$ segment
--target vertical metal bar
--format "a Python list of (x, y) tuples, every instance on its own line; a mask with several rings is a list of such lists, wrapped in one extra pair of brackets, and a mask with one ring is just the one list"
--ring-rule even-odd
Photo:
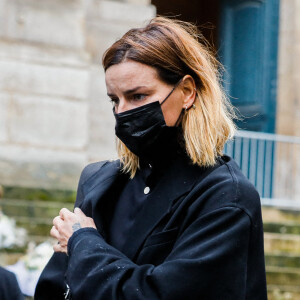
[(240, 167), (241, 167), (241, 153), (242, 137), (237, 137), (235, 138), (234, 153), (234, 158), (236, 162), (237, 162)]
[(250, 146), (250, 152), (249, 169), (249, 179), (256, 187), (257, 182), (256, 181), (256, 174), (257, 156), (257, 140), (255, 139), (251, 139)]
[(257, 155), (256, 174), (256, 186), (258, 191), (261, 196), (262, 197), (263, 197), (263, 193), (264, 177), (264, 171), (263, 173), (264, 167), (264, 151), (265, 149), (263, 140), (258, 140)]
[(273, 155), (272, 151), (273, 147), (273, 141), (266, 141), (265, 160), (265, 169), (264, 190), (263, 197), (267, 198), (271, 198), (272, 190), (271, 192), (272, 184), (272, 173)]
[(271, 170), (271, 175), (270, 188), (271, 186), (270, 193), (270, 198), (273, 198), (274, 194), (274, 181), (276, 169), (276, 165), (277, 149), (277, 143), (276, 141), (272, 141), (272, 154), (271, 159), (272, 157)]
[(248, 177), (249, 175), (249, 156), (250, 158), (249, 151), (250, 153), (249, 144), (249, 138), (243, 138), (242, 153), (242, 157), (241, 168), (243, 173)]
[(226, 145), (225, 149), (226, 148), (224, 152), (228, 155), (228, 156), (233, 157), (233, 141), (231, 140), (229, 141), (227, 141)]

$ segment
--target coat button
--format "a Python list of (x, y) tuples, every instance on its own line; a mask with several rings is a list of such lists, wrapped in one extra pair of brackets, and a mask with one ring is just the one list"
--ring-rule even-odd
[(145, 187), (144, 192), (144, 194), (148, 194), (150, 192), (150, 188), (149, 187)]

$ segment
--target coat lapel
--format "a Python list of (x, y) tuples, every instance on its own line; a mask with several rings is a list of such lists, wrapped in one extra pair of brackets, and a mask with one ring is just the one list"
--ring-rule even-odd
[(199, 177), (204, 176), (211, 168), (201, 168), (196, 165), (192, 165), (187, 163), (186, 159), (180, 158), (171, 165), (165, 173), (160, 181), (147, 198), (142, 209), (138, 215), (129, 233), (122, 252), (127, 255), (130, 259), (134, 259), (135, 256), (146, 238), (162, 218), (168, 213), (172, 206), (173, 201), (190, 191), (195, 183), (199, 181)]
[(106, 238), (106, 234), (104, 228), (107, 223), (107, 220), (111, 218), (114, 197), (112, 195), (112, 191), (117, 191), (119, 186), (120, 181), (118, 179), (124, 178), (124, 176), (120, 176), (120, 161), (118, 160), (112, 162), (108, 162), (101, 167), (98, 171), (85, 182), (84, 182), (82, 186), (84, 198), (81, 208), (85, 214), (93, 219), (99, 232)]

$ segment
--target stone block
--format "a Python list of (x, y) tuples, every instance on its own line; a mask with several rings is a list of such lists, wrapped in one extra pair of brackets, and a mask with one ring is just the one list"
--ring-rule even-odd
[(15, 60), (24, 62), (29, 63), (55, 66), (77, 68), (88, 68), (89, 64), (89, 56), (87, 52), (83, 51), (75, 51), (72, 49), (67, 49), (54, 47), (50, 47), (47, 45), (43, 45), (20, 43), (13, 43), (8, 41), (0, 40), (0, 61)]
[(98, 66), (93, 66), (90, 70), (91, 74), (90, 78), (90, 89), (89, 103), (90, 107), (89, 120), (89, 134), (88, 151), (89, 159), (93, 161), (97, 160), (110, 159), (116, 157), (115, 144), (115, 137), (114, 128), (115, 120), (112, 111), (112, 106), (106, 93), (104, 73)]
[[(112, 116), (111, 119), (113, 120), (105, 121), (109, 119), (104, 115), (97, 118), (96, 115), (92, 115), (90, 123), (90, 138), (88, 146), (88, 150), (89, 160), (97, 161), (100, 160), (116, 158), (117, 156), (116, 151), (115, 142), (114, 121)], [(96, 112), (100, 112), (100, 108), (94, 108)]]
[(53, 0), (45, 0), (41, 1), (27, 0), (20, 1), (16, 0), (0, 0), (0, 36), (6, 38), (57, 46), (77, 48), (83, 48), (84, 44), (84, 29), (83, 25), (85, 15), (81, 0), (69, 0), (65, 1)]
[(87, 8), (88, 21), (92, 18), (95, 20), (108, 20), (113, 23), (134, 24), (140, 24), (154, 17), (156, 13), (156, 8), (152, 5), (146, 5), (143, 3), (124, 3), (117, 1), (113, 1), (103, 0), (101, 1), (92, 1)]
[[(299, 85), (300, 79), (300, 72), (295, 72), (294, 79), (295, 86), (294, 87), (294, 106), (293, 108), (295, 111), (296, 112), (300, 111), (300, 83)], [(299, 60), (299, 64), (296, 65), (298, 70), (299, 67), (300, 69), (300, 59), (296, 59)], [(300, 50), (299, 53), (296, 53), (300, 55)]]
[[(273, 267), (267, 267), (266, 270), (267, 283), (270, 285), (276, 286), (280, 285), (287, 286), (295, 286), (295, 287), (299, 286), (300, 280), (300, 273), (298, 269), (292, 268), (283, 268), (275, 266), (276, 267), (272, 266)], [(288, 297), (279, 297), (276, 299), (294, 299), (296, 298)]]
[(134, 4), (145, 5), (149, 5), (151, 4), (151, 0), (123, 0), (124, 2)]
[[(294, 18), (295, 26), (294, 30), (296, 30), (299, 34), (300, 32), (300, 22), (299, 18), (300, 8), (300, 1), (298, 0), (294, 0), (294, 6), (293, 4), (294, 12), (294, 16), (293, 14)], [(299, 43), (299, 40), (298, 41)]]
[(8, 107), (9, 99), (0, 95), (0, 142), (2, 142), (7, 141), (8, 137), (7, 132), (8, 112)]
[[(299, 185), (300, 179), (300, 158), (299, 160), (300, 154), (300, 144), (299, 144), (294, 148), (296, 148), (295, 155), (295, 167), (294, 176), (295, 188), (295, 192), (294, 199), (299, 201), (300, 197), (300, 183)], [(296, 135), (299, 136), (300, 136), (300, 123), (299, 126), (297, 129)]]
[(284, 33), (285, 34), (288, 32), (292, 32), (295, 30), (296, 14), (297, 16), (296, 4), (294, 0), (281, 0), (280, 3), (280, 20), (279, 24), (280, 28), (280, 32)]
[(76, 189), (81, 171), (87, 163), (86, 154), (83, 152), (61, 151), (38, 148), (19, 146), (5, 145), (2, 144), (0, 148), (0, 183), (5, 186), (18, 186), (57, 189), (72, 190)]
[(268, 253), (280, 254), (282, 253), (299, 255), (300, 253), (300, 237), (297, 235), (288, 235), (280, 234), (268, 233), (264, 233), (264, 240), (265, 252)]
[(279, 46), (278, 61), (279, 67), (278, 72), (279, 76), (281, 75), (285, 76), (293, 71), (293, 58), (295, 54), (295, 45), (293, 45), (293, 36), (289, 33), (285, 34), (280, 35), (279, 40)]
[(127, 31), (131, 28), (143, 26), (146, 22), (155, 16), (156, 11), (154, 6), (148, 5), (149, 6), (110, 1), (91, 1), (87, 8), (86, 31), (86, 49), (91, 55), (93, 63), (101, 63), (102, 53)]
[(20, 95), (15, 95), (13, 98), (9, 127), (11, 142), (40, 147), (48, 147), (54, 149), (84, 150), (87, 144), (88, 128), (87, 114), (88, 110), (87, 103), (56, 99), (45, 97), (39, 97)]
[(32, 64), (15, 61), (5, 60), (7, 61), (0, 61), (1, 76), (0, 79), (0, 90), (9, 91), (15, 91), (25, 93), (30, 93), (53, 96), (66, 97), (77, 99), (86, 99), (87, 95), (88, 73), (85, 69), (52, 66)]
[(300, 269), (300, 257), (296, 255), (278, 255), (266, 254), (265, 256), (266, 266), (275, 266), (292, 268), (296, 268)]

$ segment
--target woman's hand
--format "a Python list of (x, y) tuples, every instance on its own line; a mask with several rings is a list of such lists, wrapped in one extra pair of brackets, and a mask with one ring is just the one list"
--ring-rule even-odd
[(69, 238), (71, 237), (73, 233), (81, 228), (89, 227), (96, 228), (95, 224), (92, 218), (86, 216), (79, 208), (75, 208), (74, 213), (65, 208), (62, 208), (58, 216), (53, 219), (53, 226), (50, 232), (50, 235), (58, 240), (58, 244), (55, 244), (53, 248), (55, 252), (63, 252), (67, 254), (67, 246)]

